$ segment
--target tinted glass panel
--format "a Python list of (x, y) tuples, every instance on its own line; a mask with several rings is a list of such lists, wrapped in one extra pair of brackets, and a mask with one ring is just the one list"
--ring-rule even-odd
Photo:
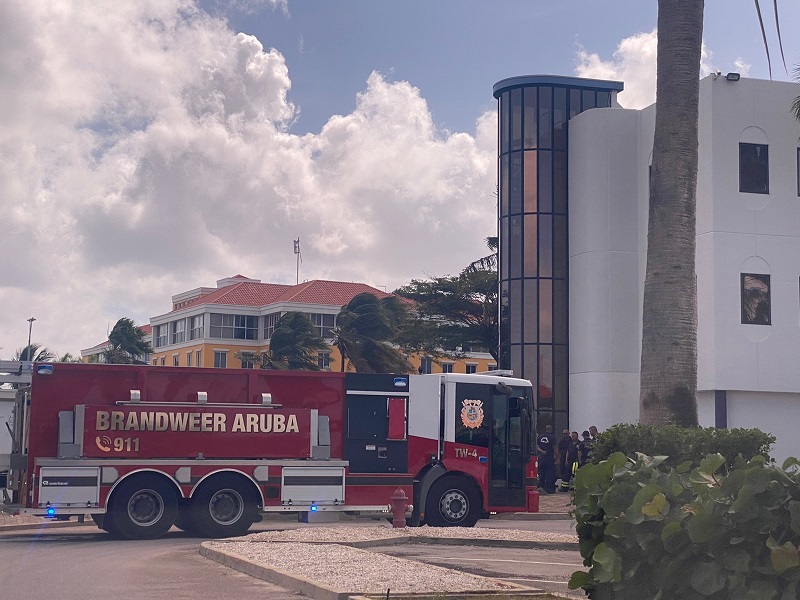
[(543, 279), (539, 281), (539, 339), (540, 343), (552, 343), (552, 280)]
[(543, 345), (539, 347), (539, 394), (541, 406), (549, 408), (553, 407), (553, 353), (552, 346)]
[(524, 157), (524, 212), (537, 212), (537, 151), (526, 151)]
[(522, 307), (522, 280), (512, 280), (510, 283), (510, 302), (512, 307), (512, 312), (510, 338), (512, 343), (522, 343), (522, 318), (523, 314)]
[(533, 87), (529, 87), (524, 89), (524, 144), (525, 148), (537, 148), (537, 89)]
[(537, 217), (536, 215), (524, 215), (524, 231), (525, 235), (524, 244), (524, 275), (529, 277), (537, 275), (537, 260), (538, 254), (537, 250), (538, 246)]
[(553, 98), (554, 132), (553, 147), (557, 149), (565, 149), (567, 145), (567, 89), (558, 87), (553, 89)]
[(568, 405), (568, 355), (566, 346), (554, 346), (553, 352), (554, 356), (553, 361), (555, 406), (556, 409), (566, 410)]
[(554, 215), (554, 237), (553, 266), (553, 277), (562, 278), (567, 278), (568, 252), (567, 221), (567, 215)]
[(581, 112), (581, 94), (580, 90), (576, 89), (571, 89), (569, 95), (569, 113), (570, 119)]
[(552, 152), (548, 151), (539, 151), (538, 170), (538, 212), (552, 212)]
[(566, 280), (553, 280), (553, 342), (564, 344), (568, 343), (568, 329), (567, 318), (568, 296)]
[(509, 92), (508, 91), (501, 93), (500, 100), (500, 108), (499, 108), (501, 117), (500, 120), (500, 152), (503, 153), (508, 152), (509, 148), (509, 117), (510, 113), (509, 98)]
[(538, 111), (539, 115), (538, 124), (538, 132), (539, 148), (551, 148), (552, 144), (552, 89), (548, 87), (541, 87), (539, 90), (539, 102)]
[(518, 88), (511, 91), (510, 102), (511, 100), (511, 150), (518, 150), (522, 148), (522, 89)]
[(511, 345), (511, 368), (515, 375), (516, 376), (522, 372), (522, 347), (519, 345)]
[[(538, 280), (534, 279), (526, 279), (524, 282), (524, 340), (527, 343), (536, 342), (538, 337)], [(532, 372), (526, 368), (526, 376)]]
[(553, 249), (552, 226), (552, 216), (548, 215), (539, 215), (539, 237), (538, 241), (539, 259), (539, 277), (552, 277)]
[(502, 281), (508, 279), (508, 267), (510, 262), (509, 251), (510, 230), (509, 230), (510, 218), (507, 217), (500, 220), (500, 233), (499, 237), (500, 243), (500, 277)]
[(554, 212), (562, 214), (567, 214), (567, 152), (553, 152), (553, 185), (554, 207)]
[(595, 92), (590, 90), (584, 90), (582, 93), (582, 111), (589, 110), (587, 109), (595, 108)]
[(742, 274), (741, 275), (741, 324), (771, 325), (771, 300), (770, 275), (766, 274)]
[(505, 154), (500, 159), (500, 213), (502, 217), (508, 214), (509, 188), (509, 155)]
[(739, 143), (739, 188), (740, 192), (768, 194), (769, 188), (768, 146), (759, 144)]
[(522, 216), (514, 216), (510, 218), (510, 245), (509, 249), (510, 269), (510, 278), (521, 277), (522, 251)]
[(523, 359), (524, 371), (524, 378), (530, 380), (535, 390), (537, 389), (538, 365), (538, 346), (532, 344), (524, 346), (524, 355)]
[(522, 164), (523, 156), (521, 152), (516, 152), (511, 154), (511, 168), (509, 186), (509, 210), (511, 214), (516, 214), (522, 212)]
[[(510, 336), (509, 303), (509, 299), (508, 282), (500, 282), (500, 337), (504, 340), (509, 340)], [(500, 348), (501, 354), (505, 349), (507, 351), (508, 343), (500, 344)], [(501, 356), (501, 364), (509, 364), (506, 362), (504, 363)]]
[(596, 99), (596, 107), (611, 107), (611, 96), (610, 92), (597, 92)]

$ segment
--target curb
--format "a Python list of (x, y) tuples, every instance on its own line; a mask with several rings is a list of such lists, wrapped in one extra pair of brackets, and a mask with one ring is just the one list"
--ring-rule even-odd
[(554, 542), (519, 540), (502, 540), (482, 538), (448, 538), (413, 536), (408, 537), (397, 537), (378, 540), (370, 540), (359, 542), (333, 542), (343, 545), (363, 549), (390, 545), (415, 544), (448, 545), (532, 549), (579, 551), (579, 542)]
[(0, 532), (39, 529), (50, 529), (65, 528), (79, 526), (94, 526), (93, 522), (85, 523), (80, 523), (76, 521), (61, 521), (59, 522), (48, 522), (38, 523), (18, 524), (0, 525)]
[(208, 542), (202, 542), (200, 549), (201, 555), (214, 561), (248, 575), (306, 595), (317, 600), (346, 600), (354, 593), (340, 592), (302, 576), (293, 574), (262, 564), (251, 562), (238, 555), (221, 550), (208, 547)]

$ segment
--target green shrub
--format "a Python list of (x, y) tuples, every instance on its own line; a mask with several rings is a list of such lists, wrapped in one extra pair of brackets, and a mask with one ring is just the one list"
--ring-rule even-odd
[(800, 567), (800, 461), (789, 458), (780, 469), (759, 456), (747, 461), (739, 457), (728, 470), (723, 455), (708, 455), (692, 470), (689, 461), (675, 468), (666, 466), (665, 457), (651, 458), (640, 454), (634, 463), (618, 452), (599, 463), (583, 466), (576, 475), (574, 503), (581, 553), (590, 572), (576, 571), (569, 582), (572, 589), (583, 588), (592, 600), (745, 600), (789, 600), (797, 598)]
[(666, 456), (665, 464), (674, 467), (686, 461), (690, 461), (697, 465), (706, 455), (720, 453), (725, 459), (725, 463), (729, 466), (733, 465), (736, 458), (740, 453), (747, 461), (759, 455), (769, 460), (769, 451), (777, 438), (757, 429), (735, 429), (731, 430), (699, 427), (685, 428), (672, 425), (664, 426), (618, 424), (601, 433), (594, 445), (592, 453), (592, 463), (599, 463), (618, 451), (630, 458), (634, 458), (637, 452), (650, 456)]

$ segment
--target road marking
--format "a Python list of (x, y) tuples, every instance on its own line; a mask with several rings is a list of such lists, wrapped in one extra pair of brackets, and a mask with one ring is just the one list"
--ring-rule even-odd
[(448, 560), (455, 561), (468, 561), (489, 563), (490, 562), (503, 562), (518, 563), (542, 565), (570, 566), (573, 567), (584, 567), (583, 563), (572, 563), (546, 562), (524, 560), (512, 559), (496, 559), (474, 558), (450, 557), (432, 556), (418, 557), (424, 559)]

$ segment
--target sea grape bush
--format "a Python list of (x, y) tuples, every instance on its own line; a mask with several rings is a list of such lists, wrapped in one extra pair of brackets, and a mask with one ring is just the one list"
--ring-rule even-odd
[(572, 589), (583, 588), (590, 598), (599, 600), (792, 600), (798, 597), (800, 569), (800, 461), (791, 457), (779, 468), (758, 455), (749, 460), (739, 457), (729, 467), (721, 454), (709, 454), (694, 468), (690, 460), (671, 468), (664, 457), (638, 454), (635, 461), (618, 452), (597, 464), (588, 464), (578, 471), (575, 483), (574, 512), (584, 564), (591, 569), (574, 573), (569, 583)]
[(659, 426), (640, 424), (619, 424), (611, 427), (600, 435), (592, 450), (592, 462), (597, 463), (607, 458), (616, 452), (621, 452), (632, 459), (639, 452), (651, 456), (666, 456), (665, 464), (674, 467), (687, 461), (692, 461), (696, 467), (702, 459), (709, 454), (719, 453), (724, 457), (728, 466), (732, 466), (738, 455), (742, 455), (746, 460), (761, 455), (768, 459), (771, 446), (775, 441), (775, 437), (757, 429), (734, 429), (730, 430), (698, 427), (686, 428), (673, 425)]

